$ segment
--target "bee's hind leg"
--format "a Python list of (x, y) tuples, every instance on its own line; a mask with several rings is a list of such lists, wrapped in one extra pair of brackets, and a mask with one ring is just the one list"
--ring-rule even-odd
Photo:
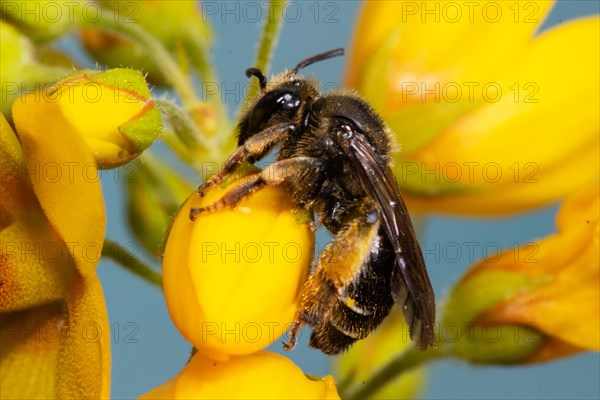
[(284, 345), (285, 351), (294, 348), (301, 326), (307, 323), (313, 330), (309, 345), (319, 349), (326, 354), (337, 354), (358, 339), (358, 335), (351, 326), (341, 332), (331, 324), (333, 319), (341, 308), (357, 308), (361, 305), (354, 305), (355, 299), (347, 298), (345, 292), (348, 287), (360, 274), (364, 265), (368, 262), (373, 242), (377, 234), (379, 226), (379, 218), (377, 209), (373, 201), (368, 197), (345, 212), (355, 216), (345, 227), (336, 234), (332, 242), (326, 246), (321, 254), (313, 271), (303, 286), (300, 296), (300, 305), (296, 313), (295, 319), (288, 332), (288, 338)]

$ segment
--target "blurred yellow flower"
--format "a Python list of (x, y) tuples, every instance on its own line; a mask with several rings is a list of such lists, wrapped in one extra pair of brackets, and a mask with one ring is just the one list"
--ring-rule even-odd
[(288, 191), (281, 186), (268, 186), (244, 199), (233, 209), (200, 214), (194, 222), (189, 219), (190, 208), (206, 206), (219, 199), (238, 182), (234, 180), (226, 185), (209, 189), (203, 198), (194, 193), (187, 199), (174, 219), (167, 241), (163, 262), (163, 283), (167, 304), (172, 318), (179, 330), (199, 351), (213, 358), (226, 360), (230, 355), (248, 354), (263, 349), (282, 335), (293, 320), (297, 305), (297, 297), (301, 286), (307, 275), (313, 256), (314, 235), (310, 226), (310, 216), (296, 212)]
[(0, 359), (0, 382), (3, 398), (105, 398), (109, 396), (110, 374), (110, 350), (108, 322), (102, 289), (95, 271), (103, 243), (105, 223), (104, 205), (98, 179), (90, 180), (82, 172), (82, 166), (90, 164), (91, 176), (96, 173), (93, 157), (80, 137), (59, 129), (43, 129), (52, 125), (50, 116), (41, 117), (27, 114), (25, 104), (19, 103), (15, 108), (15, 120), (18, 126), (19, 139), (2, 114), (0, 149), (3, 157), (0, 214), (0, 323), (2, 330), (2, 353)]
[(599, 215), (600, 211), (600, 194), (598, 184), (594, 183), (568, 197), (564, 202), (557, 217), (557, 233), (538, 242), (533, 246), (506, 250), (497, 257), (483, 261), (470, 270), (454, 289), (445, 308), (443, 325), (454, 325), (465, 333), (459, 340), (450, 340), (442, 334), (441, 338), (444, 345), (460, 357), (479, 362), (541, 362), (587, 350), (600, 351), (600, 289), (598, 284), (600, 277)]
[(177, 376), (160, 386), (141, 396), (140, 399), (339, 399), (332, 376), (321, 378), (305, 375), (294, 363), (285, 357), (271, 352), (261, 351), (250, 355), (232, 357), (227, 361), (216, 361), (197, 353)]
[[(0, 71), (2, 71), (0, 82), (2, 86), (2, 95), (0, 99), (0, 108), (3, 113), (10, 116), (10, 111), (13, 101), (25, 91), (40, 88), (43, 84), (56, 81), (71, 71), (72, 62), (69, 62), (69, 70), (64, 66), (47, 65), (42, 61), (47, 61), (53, 64), (62, 64), (64, 60), (49, 51), (42, 51), (34, 46), (30, 39), (22, 34), (12, 25), (0, 19), (0, 36), (2, 40), (0, 48)], [(54, 57), (43, 57), (50, 54)]]
[(83, 7), (87, 8), (86, 11), (92, 13), (89, 9), (93, 7), (93, 3), (89, 1), (59, 0), (36, 0), (27, 2), (9, 1), (2, 1), (0, 4), (0, 11), (3, 19), (6, 19), (15, 25), (30, 38), (37, 42), (48, 42), (68, 33), (74, 27), (73, 20), (74, 13), (79, 13)]
[(551, 1), (542, 0), (523, 3), (485, 1), (477, 3), (445, 1), (428, 2), (398, 1), (364, 2), (348, 65), (346, 84), (359, 90), (375, 107), (394, 131), (402, 148), (395, 171), (411, 211), (488, 215), (522, 211), (556, 201), (600, 176), (598, 134), (600, 130), (600, 24), (597, 16), (568, 22), (541, 33), (536, 33), (552, 5)]
[(72, 135), (78, 135), (82, 137), (93, 154), (97, 165), (101, 168), (111, 168), (127, 163), (152, 144), (162, 129), (162, 122), (159, 113), (150, 97), (150, 92), (141, 72), (128, 69), (115, 69), (102, 72), (88, 70), (78, 71), (65, 78), (46, 90), (40, 90), (26, 95), (15, 101), (13, 116), (20, 131), (19, 124), (39, 125), (44, 120), (43, 130), (59, 130)]

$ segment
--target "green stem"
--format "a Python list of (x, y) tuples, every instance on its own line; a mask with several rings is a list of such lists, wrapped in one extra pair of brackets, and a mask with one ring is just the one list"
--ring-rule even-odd
[[(261, 35), (255, 63), (254, 67), (260, 69), (266, 76), (268, 71), (271, 57), (276, 44), (283, 16), (283, 12), (286, 5), (287, 1), (275, 0), (271, 0), (267, 10), (272, 10), (272, 13), (268, 13)], [(250, 101), (257, 95), (258, 85), (250, 85), (248, 92), (248, 96), (246, 102)], [(226, 148), (235, 147), (234, 143), (235, 139), (235, 131), (233, 131), (226, 144)], [(240, 120), (244, 105), (239, 108), (237, 114), (236, 121)]]
[[(273, 11), (272, 14), (268, 15), (262, 33), (259, 44), (255, 66), (266, 74), (268, 70), (273, 50), (276, 44), (280, 28), (286, 1), (272, 0), (268, 9)], [(256, 90), (256, 86), (253, 86), (254, 90)]]
[(102, 251), (102, 256), (103, 256), (112, 260), (117, 264), (123, 267), (132, 273), (140, 277), (150, 283), (162, 289), (162, 276), (152, 268), (136, 257), (116, 242), (106, 239)]
[[(206, 43), (202, 38), (194, 34), (190, 34), (186, 42), (189, 47), (189, 56), (203, 83), (216, 85), (220, 89), (220, 84), (217, 76), (210, 61), (210, 57)], [(228, 118), (226, 109), (221, 97), (221, 90), (205, 90), (204, 93), (206, 100), (212, 107), (216, 114), (216, 130), (207, 133), (211, 136), (217, 136), (221, 142), (227, 137), (225, 133), (230, 132), (230, 122)], [(219, 148), (221, 148), (223, 143), (220, 143)]]
[(198, 129), (188, 114), (175, 104), (169, 100), (155, 99), (154, 102), (162, 113), (166, 116), (178, 137), (185, 145), (193, 148), (201, 146), (208, 140)]
[(185, 146), (177, 135), (170, 129), (163, 129), (160, 135), (160, 139), (177, 158), (185, 164), (192, 166), (196, 162), (195, 155)]
[(444, 354), (440, 351), (433, 348), (423, 352), (414, 347), (411, 347), (397, 356), (377, 371), (361, 386), (346, 393), (342, 393), (342, 398), (353, 399), (364, 399), (375, 394), (391, 381), (400, 375), (408, 371), (429, 361), (439, 358)]
[(160, 110), (169, 122), (176, 136), (176, 139), (169, 130), (163, 130), (161, 137), (165, 143), (183, 162), (194, 167), (200, 161), (218, 163), (223, 162), (224, 154), (218, 142), (218, 138), (213, 136), (209, 137), (201, 133), (191, 117), (175, 104), (167, 100), (154, 100)]
[[(79, 27), (101, 29), (119, 35), (123, 35), (139, 44), (144, 48), (145, 52), (155, 63), (164, 77), (179, 94), (182, 102), (186, 108), (193, 109), (199, 101), (198, 100), (190, 82), (182, 72), (169, 52), (164, 48), (162, 44), (149, 33), (143, 29), (136, 23), (126, 23), (122, 22), (120, 17), (116, 16), (112, 10), (102, 8), (100, 14), (99, 18), (92, 21), (83, 17), (78, 19)], [(81, 13), (75, 13), (75, 15), (81, 15)]]

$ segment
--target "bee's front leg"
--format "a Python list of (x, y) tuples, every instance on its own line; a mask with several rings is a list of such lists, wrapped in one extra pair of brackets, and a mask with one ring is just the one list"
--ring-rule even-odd
[(211, 212), (234, 207), (242, 199), (258, 190), (268, 184), (281, 184), (287, 182), (297, 182), (301, 180), (305, 183), (299, 186), (303, 188), (312, 186), (313, 181), (318, 180), (319, 175), (318, 172), (321, 166), (322, 162), (316, 158), (308, 157), (297, 157), (276, 162), (258, 173), (248, 176), (239, 184), (230, 190), (219, 200), (203, 208), (192, 208), (190, 211), (190, 217), (193, 221), (201, 212)]
[(250, 137), (233, 152), (228, 158), (218, 172), (198, 188), (198, 194), (202, 197), (205, 190), (214, 185), (221, 183), (226, 176), (232, 172), (245, 161), (253, 162), (260, 159), (275, 145), (281, 142), (292, 132), (296, 129), (296, 125), (289, 124), (281, 124), (272, 126)]

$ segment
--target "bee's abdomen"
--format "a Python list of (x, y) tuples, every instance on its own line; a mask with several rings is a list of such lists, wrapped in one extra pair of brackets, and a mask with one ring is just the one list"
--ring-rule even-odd
[(319, 349), (325, 353), (331, 355), (337, 354), (345, 350), (357, 340), (367, 337), (384, 319), (389, 313), (394, 303), (391, 293), (390, 286), (391, 271), (394, 263), (394, 255), (383, 233), (379, 231), (379, 235), (374, 242), (369, 259), (363, 267), (360, 275), (354, 282), (347, 286), (334, 304), (328, 316), (315, 327), (310, 340), (310, 346)]

